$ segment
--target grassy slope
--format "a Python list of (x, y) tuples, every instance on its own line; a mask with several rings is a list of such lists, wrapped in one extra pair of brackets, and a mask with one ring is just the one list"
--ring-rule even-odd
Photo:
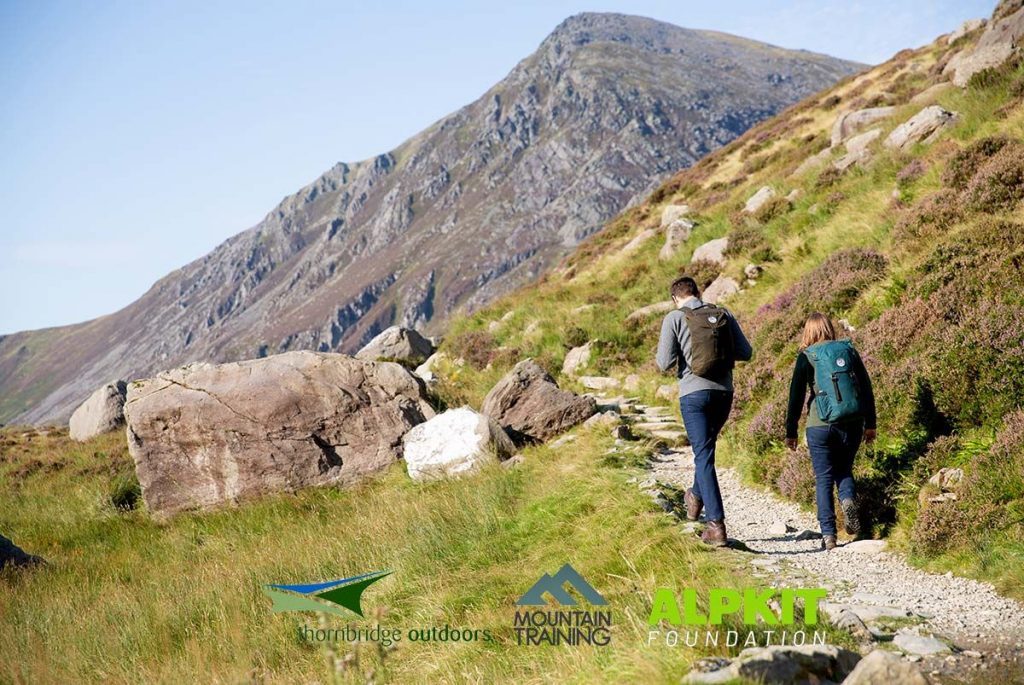
[[(182, 516), (161, 525), (141, 511), (118, 512), (108, 498), (131, 468), (121, 433), (76, 446), (63, 435), (26, 437), (10, 429), (1, 433), (4, 457), (0, 464), (0, 529), (52, 564), (34, 573), (6, 573), (0, 580), (0, 682), (235, 682), (247, 680), (367, 682), (372, 672), (378, 682), (520, 682), (563, 681), (675, 682), (694, 656), (692, 650), (642, 647), (651, 596), (655, 587), (744, 587), (747, 581), (729, 569), (728, 558), (685, 538), (627, 479), (634, 470), (596, 458), (611, 445), (604, 432), (581, 433), (572, 450), (529, 449), (523, 467), (493, 469), (461, 481), (423, 485), (410, 482), (399, 465), (376, 481), (346, 492), (327, 489), (271, 498), (203, 515)], [(368, 618), (352, 625), (409, 627), (451, 626), (490, 628), (499, 639), (494, 645), (403, 644), (385, 654), (370, 646), (331, 648), (300, 643), (295, 634), (299, 625), (342, 627), (347, 622), (334, 617), (318, 620), (311, 614), (272, 614), (261, 584), (342, 577), (387, 567), (396, 573), (371, 588), (363, 598)], [(546, 570), (553, 572), (569, 561), (612, 602), (615, 624), (612, 648), (529, 648), (512, 645), (513, 602)]]
[[(493, 381), (521, 356), (534, 356), (556, 376), (567, 348), (587, 340), (598, 340), (600, 349), (587, 374), (641, 375), (642, 394), (652, 401), (656, 386), (669, 380), (655, 371), (652, 358), (661, 316), (628, 323), (625, 316), (639, 306), (667, 299), (667, 285), (675, 276), (695, 270), (689, 263), (692, 250), (709, 239), (727, 235), (748, 238), (723, 271), (743, 282), (742, 269), (751, 260), (768, 265), (758, 282), (728, 303), (753, 332), (760, 357), (737, 373), (739, 404), (727, 440), (727, 457), (749, 477), (810, 504), (812, 489), (807, 459), (784, 454), (779, 412), (796, 348), (796, 327), (804, 308), (822, 308), (864, 330), (853, 337), (875, 355), (869, 361), (883, 403), (879, 446), (859, 460), (866, 495), (884, 511), (875, 532), (890, 533), (918, 565), (990, 579), (1005, 592), (1024, 599), (1024, 445), (1012, 422), (1024, 375), (1016, 351), (1024, 345), (1018, 329), (971, 338), (963, 311), (935, 314), (917, 339), (910, 330), (903, 348), (886, 328), (917, 325), (909, 318), (919, 298), (935, 304), (935, 288), (950, 281), (984, 313), (997, 304), (1004, 324), (1024, 320), (1020, 281), (1024, 233), (1016, 223), (1024, 217), (1019, 205), (969, 210), (936, 229), (900, 233), (900, 223), (921, 215), (931, 193), (949, 186), (942, 174), (959, 152), (988, 135), (1024, 139), (1024, 71), (1013, 65), (976, 80), (966, 91), (951, 87), (933, 100), (961, 117), (933, 143), (894, 153), (879, 145), (888, 133), (923, 107), (909, 99), (939, 81), (940, 61), (976, 40), (977, 33), (947, 47), (943, 39), (858, 75), (762, 124), (664, 185), (643, 204), (624, 213), (539, 283), (453, 324), (446, 342), (448, 355), (466, 359), (445, 390), (451, 397), (477, 404)], [(873, 163), (835, 177), (817, 170), (797, 176), (792, 173), (801, 161), (825, 147), (832, 123), (841, 111), (894, 103), (897, 112), (879, 123), (884, 135), (872, 147)], [(627, 255), (621, 248), (644, 230), (657, 227), (664, 205), (688, 203), (700, 223), (685, 247), (672, 262), (659, 262), (660, 235)], [(923, 513), (916, 496), (925, 479), (940, 466), (963, 466), (970, 482), (957, 505)], [(795, 189), (801, 193), (791, 207), (754, 219), (739, 215), (743, 202), (765, 184), (784, 196)], [(814, 270), (841, 249), (861, 248), (853, 262), (855, 284), (847, 288)], [(871, 275), (864, 265), (866, 249), (885, 255), (883, 273)], [(821, 303), (787, 302), (789, 294), (815, 295), (821, 285)], [(939, 407), (908, 395), (905, 385), (923, 388)], [(945, 428), (921, 428), (920, 414), (930, 412)], [(960, 337), (942, 342), (942, 316)], [(952, 434), (954, 449), (938, 449), (943, 434)], [(1001, 363), (995, 378), (980, 376), (991, 363)], [(989, 450), (994, 437), (1009, 446), (997, 454)], [(961, 267), (944, 255), (968, 252)], [(996, 233), (983, 232), (996, 221), (1008, 222)], [(985, 254), (987, 234), (996, 248)], [(975, 348), (977, 358), (959, 359)], [(905, 376), (888, 373), (897, 366)]]

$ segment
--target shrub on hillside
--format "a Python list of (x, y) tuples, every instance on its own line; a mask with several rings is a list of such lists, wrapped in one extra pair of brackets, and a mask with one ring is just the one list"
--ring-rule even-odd
[(844, 173), (833, 166), (828, 166), (820, 173), (815, 182), (815, 188), (819, 190), (828, 188), (838, 183)]
[(775, 483), (779, 492), (786, 497), (803, 504), (811, 504), (815, 502), (815, 476), (809, 453), (805, 447), (801, 446), (798, 450), (787, 450), (783, 458), (781, 471), (777, 477)]
[(700, 289), (703, 290), (713, 282), (721, 272), (721, 268), (718, 263), (708, 260), (696, 260), (680, 270), (680, 276), (688, 276), (694, 279)]
[(790, 202), (784, 197), (777, 196), (770, 199), (761, 206), (753, 215), (756, 221), (762, 224), (765, 224), (789, 211), (791, 207)]
[(918, 179), (926, 172), (927, 168), (924, 162), (919, 159), (914, 159), (900, 170), (896, 175), (897, 184), (901, 186), (906, 186)]
[(1007, 145), (981, 165), (968, 184), (965, 191), (965, 197), (968, 207), (975, 211), (989, 212), (1012, 211), (1024, 196), (1024, 146), (1014, 145)]
[(724, 254), (731, 257), (750, 253), (768, 246), (769, 244), (762, 227), (741, 222), (739, 222), (728, 235), (728, 245)]
[(957, 190), (964, 190), (982, 164), (1008, 144), (1011, 140), (1005, 136), (984, 137), (957, 152), (948, 162), (942, 176), (942, 180), (944, 184)]
[(911, 548), (915, 553), (926, 556), (933, 556), (947, 551), (962, 543), (971, 524), (971, 518), (961, 503), (955, 501), (925, 506), (917, 515), (911, 533)]
[(758, 453), (763, 452), (780, 443), (785, 437), (786, 403), (782, 398), (770, 401), (763, 405), (751, 421), (748, 427), (748, 431), (751, 447)]
[(898, 244), (921, 239), (945, 232), (952, 226), (963, 218), (963, 209), (957, 193), (949, 189), (943, 189), (922, 198), (912, 206), (901, 213), (894, 229), (894, 238)]
[(1017, 408), (1007, 414), (993, 444), (987, 452), (979, 456), (968, 468), (962, 488), (972, 502), (990, 502), (997, 505), (1002, 505), (1017, 500), (1024, 500), (1024, 409)]
[(564, 346), (568, 348), (575, 348), (586, 344), (590, 339), (589, 333), (584, 329), (574, 325), (566, 330), (563, 342)]
[(498, 346), (495, 337), (487, 331), (469, 330), (455, 335), (446, 340), (446, 345), (452, 356), (456, 358), (462, 358), (475, 369), (484, 369), (492, 360)]

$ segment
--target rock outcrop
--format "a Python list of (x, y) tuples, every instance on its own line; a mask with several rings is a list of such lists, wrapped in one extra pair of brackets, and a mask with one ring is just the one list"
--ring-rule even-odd
[(420, 364), (433, 354), (434, 348), (430, 341), (414, 330), (396, 326), (392, 326), (380, 333), (356, 353), (355, 357), (359, 359), (374, 360), (392, 360), (405, 361), (416, 364)]
[(937, 105), (931, 105), (923, 109), (908, 120), (894, 129), (883, 143), (885, 147), (892, 149), (905, 149), (918, 142), (931, 142), (944, 129), (957, 120), (957, 114), (946, 110)]
[(516, 444), (546, 441), (584, 421), (596, 412), (596, 401), (591, 397), (584, 397), (559, 389), (554, 380), (535, 362), (529, 359), (520, 362), (492, 388), (485, 398), (481, 412), (497, 421), (505, 430)]
[(790, 646), (772, 645), (774, 646), (745, 648), (733, 661), (716, 658), (698, 661), (693, 670), (681, 681), (688, 684), (725, 683), (740, 679), (780, 685), (798, 683), (840, 682), (853, 671), (861, 657), (854, 652), (831, 645), (814, 645)]
[(949, 60), (943, 70), (943, 74), (948, 75), (956, 86), (965, 87), (973, 76), (983, 70), (1000, 66), (1012, 57), (1017, 51), (1024, 37), (1024, 6), (1011, 14), (989, 24), (974, 47), (966, 49), (955, 55)]
[(123, 408), (126, 396), (127, 388), (125, 381), (118, 380), (107, 384), (99, 388), (73, 413), (69, 422), (69, 434), (72, 439), (83, 442), (123, 426), (124, 420)]
[(15, 544), (9, 539), (0, 534), (0, 571), (8, 566), (19, 567), (38, 565), (45, 563), (43, 559), (37, 556), (27, 553)]
[(626, 317), (626, 322), (634, 322), (656, 314), (667, 313), (676, 307), (672, 300), (667, 300), (642, 307), (635, 310)]
[(412, 428), (403, 438), (404, 458), (409, 476), (415, 480), (431, 480), (461, 475), (473, 471), (488, 462), (505, 460), (514, 454), (515, 446), (504, 431), (494, 420), (467, 407), (462, 407), (444, 412)]
[(433, 416), (421, 381), (397, 363), (365, 361), (330, 353), (294, 352), (249, 361), (215, 365), (201, 363), (175, 369), (129, 385), (125, 411), (129, 448), (149, 511), (160, 516), (308, 486), (351, 484), (388, 466), (402, 457), (402, 438), (409, 429)]

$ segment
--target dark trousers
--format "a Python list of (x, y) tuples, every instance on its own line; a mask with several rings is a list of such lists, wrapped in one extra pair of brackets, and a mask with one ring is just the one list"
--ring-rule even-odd
[(833, 499), (833, 489), (837, 487), (840, 500), (851, 499), (855, 497), (855, 484), (852, 473), (853, 462), (863, 437), (863, 422), (854, 421), (847, 423), (808, 427), (806, 431), (807, 442), (815, 475), (817, 515), (822, 535), (837, 535), (836, 520)]
[(695, 495), (704, 501), (705, 516), (708, 521), (724, 521), (724, 510), (715, 467), (715, 455), (717, 438), (729, 415), (733, 399), (733, 392), (713, 390), (701, 390), (680, 397), (680, 409), (687, 436), (693, 448), (695, 464), (695, 480), (692, 488)]

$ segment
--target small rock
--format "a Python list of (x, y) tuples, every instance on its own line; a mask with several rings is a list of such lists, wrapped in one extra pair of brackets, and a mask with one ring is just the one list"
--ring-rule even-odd
[(859, 540), (847, 543), (843, 545), (842, 549), (864, 554), (877, 554), (883, 552), (886, 547), (886, 541), (882, 540)]
[(804, 530), (798, 534), (795, 538), (796, 541), (805, 541), (810, 540), (821, 539), (822, 536), (820, 532), (813, 531), (809, 530)]
[(652, 228), (646, 228), (641, 231), (621, 249), (620, 255), (628, 255), (634, 253), (648, 241), (657, 235), (657, 230)]
[(578, 381), (586, 388), (594, 390), (604, 390), (617, 388), (621, 385), (620, 381), (616, 379), (608, 377), (592, 376), (581, 376)]
[(784, 535), (791, 532), (795, 532), (796, 529), (790, 525), (785, 520), (777, 519), (769, 526), (768, 533), (771, 535)]
[(620, 423), (621, 417), (618, 412), (612, 411), (608, 411), (595, 414), (582, 423), (584, 427), (605, 426), (613, 426)]
[(981, 652), (974, 650), (965, 650), (961, 653), (965, 656), (971, 658), (979, 659), (983, 658), (983, 654)]
[(672, 260), (689, 239), (696, 224), (696, 223), (687, 219), (679, 219), (669, 224), (665, 229), (665, 242), (659, 253), (659, 260), (666, 261)]
[(587, 366), (590, 362), (592, 351), (592, 342), (587, 342), (586, 344), (570, 349), (566, 355), (562, 367), (562, 373), (568, 376), (574, 375), (581, 369)]
[(611, 433), (613, 438), (620, 440), (633, 440), (634, 436), (631, 431), (628, 425), (620, 424), (614, 427), (613, 426)]
[(858, 639), (866, 641), (874, 638), (873, 634), (865, 623), (855, 612), (849, 610), (845, 610), (840, 612), (838, 616), (833, 619), (832, 623), (838, 628), (845, 630)]
[(963, 470), (959, 468), (940, 468), (938, 472), (934, 474), (930, 477), (928, 482), (944, 491), (956, 490), (959, 486), (963, 478)]
[(673, 300), (669, 300), (645, 306), (635, 310), (627, 316), (626, 321), (633, 322), (655, 314), (666, 313), (676, 308)]
[(799, 188), (793, 188), (786, 196), (786, 200), (791, 204), (795, 203), (802, 195), (802, 190)]
[(501, 466), (505, 468), (514, 468), (519, 466), (525, 462), (524, 458), (521, 454), (517, 454), (501, 462)]
[(705, 242), (694, 251), (690, 261), (709, 261), (724, 267), (727, 261), (724, 253), (728, 246), (728, 237), (724, 237)]
[(720, 275), (703, 291), (701, 299), (705, 302), (710, 303), (719, 304), (725, 301), (740, 290), (738, 282), (730, 276)]
[(415, 480), (431, 480), (461, 475), (472, 471), (496, 457), (501, 461), (513, 455), (514, 447), (504, 430), (493, 420), (467, 407), (446, 411), (414, 427), (403, 436), (403, 456), (409, 476)]
[(776, 197), (777, 193), (771, 186), (763, 186), (747, 200), (744, 206), (744, 212), (750, 214), (755, 213), (769, 201)]
[(764, 269), (760, 266), (752, 263), (747, 265), (744, 269), (744, 273), (747, 278), (752, 280), (756, 279), (760, 276)]
[(641, 377), (637, 374), (628, 374), (623, 382), (623, 389), (628, 392), (634, 392), (640, 389)]
[(414, 330), (397, 326), (393, 326), (386, 329), (372, 339), (354, 355), (357, 359), (372, 360), (400, 360), (420, 364), (433, 354), (434, 348), (430, 341)]
[(550, 443), (550, 447), (554, 449), (560, 448), (576, 440), (576, 435), (565, 435)]
[(836, 119), (831, 132), (831, 147), (835, 148), (868, 125), (892, 115), (895, 111), (895, 107), (876, 107), (843, 113)]
[(902, 630), (897, 632), (893, 640), (894, 645), (903, 651), (912, 654), (927, 656), (950, 653), (950, 647), (944, 642), (933, 637), (926, 636), (907, 630)]
[(881, 649), (875, 649), (861, 660), (843, 682), (843, 685), (929, 685), (929, 682), (916, 666), (902, 660), (896, 655)]
[(687, 216), (690, 212), (690, 207), (685, 204), (679, 204), (677, 205), (668, 205), (663, 209), (660, 221), (661, 228), (664, 228), (676, 221)]

